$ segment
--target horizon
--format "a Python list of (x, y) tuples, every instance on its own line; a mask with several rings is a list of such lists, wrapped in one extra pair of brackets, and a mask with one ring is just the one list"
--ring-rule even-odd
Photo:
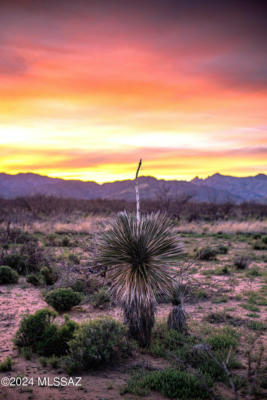
[[(37, 175), (43, 177), (55, 179), (58, 179), (66, 181), (78, 181), (88, 183), (96, 183), (100, 185), (102, 185), (106, 183), (112, 183), (124, 181), (133, 181), (135, 180), (134, 176), (133, 178), (121, 179), (117, 179), (109, 181), (105, 181), (101, 182), (94, 180), (89, 180), (61, 178), (62, 177), (52, 176), (46, 175), (33, 172), (20, 172), (12, 174), (13, 173), (8, 173), (1, 171), (0, 170), (0, 175), (3, 174), (11, 176), (24, 175)], [(180, 181), (191, 182), (195, 179), (205, 180), (216, 175), (227, 177), (238, 178), (254, 178), (260, 175), (262, 175), (267, 176), (267, 174), (261, 172), (257, 173), (254, 175), (250, 175), (239, 177), (240, 176), (220, 174), (220, 172), (216, 172), (203, 178), (198, 176), (196, 176), (190, 180), (182, 179), (166, 179), (151, 175), (139, 175), (138, 179), (143, 178), (152, 178), (157, 180), (174, 181)]]
[(267, 7), (259, 0), (253, 2), (239, 0), (225, 4), (204, 0), (197, 4), (192, 0), (141, 1), (73, 0), (56, 0), (48, 4), (38, 0), (11, 0), (0, 4), (0, 44), (1, 48), (0, 75), (1, 96), (0, 101), (0, 170), (7, 174), (32, 173), (68, 180), (94, 181), (100, 183), (129, 179), (133, 177), (140, 157), (144, 160), (141, 173), (158, 179), (191, 181), (197, 176), (203, 179), (216, 173), (241, 177), (267, 173), (267, 131), (266, 116), (267, 102), (266, 43), (267, 27), (266, 23)]

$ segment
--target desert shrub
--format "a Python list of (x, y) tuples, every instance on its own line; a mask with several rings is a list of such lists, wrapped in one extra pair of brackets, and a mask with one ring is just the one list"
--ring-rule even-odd
[(110, 298), (110, 294), (106, 287), (102, 287), (104, 288), (100, 288), (92, 295), (91, 302), (94, 307), (103, 309), (109, 305), (111, 300)]
[(41, 355), (53, 355), (58, 356), (65, 355), (69, 349), (68, 342), (73, 339), (75, 330), (78, 328), (78, 324), (71, 320), (66, 316), (64, 324), (60, 326), (54, 323), (47, 327), (44, 332), (42, 338), (39, 342), (37, 346), (37, 353)]
[(267, 243), (266, 243), (262, 240), (259, 239), (257, 240), (253, 243), (253, 249), (256, 250), (266, 250), (267, 248)]
[(27, 274), (26, 280), (29, 284), (30, 283), (35, 286), (39, 286), (41, 285), (41, 281), (40, 276), (41, 275), (32, 273), (28, 275)]
[(69, 261), (74, 264), (80, 264), (80, 259), (76, 254), (72, 253), (70, 253), (68, 257)]
[(200, 260), (204, 260), (209, 261), (207, 260), (212, 260), (216, 259), (216, 255), (218, 254), (216, 249), (208, 246), (201, 248), (196, 251), (196, 258)]
[(261, 272), (258, 267), (254, 267), (252, 268), (251, 268), (247, 271), (246, 276), (251, 277), (258, 277), (262, 275)]
[(13, 363), (11, 358), (9, 357), (7, 357), (4, 361), (0, 363), (0, 372), (7, 372), (12, 370), (12, 365)]
[(240, 255), (242, 256), (236, 256), (234, 260), (234, 264), (236, 268), (240, 270), (244, 270), (244, 269), (248, 268), (248, 267), (250, 263), (250, 259), (246, 256)]
[(54, 271), (50, 268), (46, 267), (42, 267), (40, 271), (42, 278), (43, 282), (47, 285), (52, 285), (56, 282), (57, 278), (57, 275), (55, 271)]
[(4, 264), (10, 266), (20, 274), (25, 275), (34, 272), (39, 272), (41, 266), (46, 260), (43, 250), (43, 248), (39, 245), (37, 241), (28, 241), (21, 247), (19, 252), (6, 254), (3, 258)]
[(33, 352), (32, 348), (27, 346), (28, 347), (24, 346), (26, 347), (21, 347), (20, 350), (20, 355), (27, 360), (31, 360), (33, 353)]
[(71, 310), (71, 308), (79, 304), (81, 304), (80, 303), (82, 299), (82, 295), (78, 292), (74, 292), (71, 288), (59, 288), (51, 291), (45, 296), (45, 299), (48, 304), (54, 307), (57, 311), (62, 312)]
[(0, 266), (0, 284), (8, 284), (17, 283), (19, 278), (18, 273), (8, 266), (4, 265), (2, 266)]
[(21, 347), (31, 347), (36, 350), (36, 343), (41, 340), (46, 329), (50, 326), (52, 322), (55, 318), (57, 314), (53, 311), (52, 311), (47, 308), (39, 310), (34, 314), (27, 315), (22, 318), (18, 331), (16, 333), (14, 340), (16, 346)]
[[(221, 367), (203, 351), (197, 350), (202, 347), (202, 344), (197, 337), (172, 330), (168, 331), (165, 324), (157, 324), (153, 332), (152, 342), (149, 348), (149, 353), (155, 356), (163, 357), (168, 359), (174, 356), (186, 364), (197, 369), (212, 382), (217, 381), (226, 381), (226, 375)], [(206, 341), (216, 359), (219, 361), (225, 361), (229, 350), (230, 345), (235, 352), (237, 345), (237, 334), (231, 327), (227, 327), (215, 333), (210, 334)], [(229, 368), (233, 368), (236, 363), (233, 351), (229, 361)]]
[(89, 321), (81, 324), (79, 328), (75, 333), (74, 338), (69, 343), (69, 352), (66, 361), (66, 368), (68, 372), (86, 370), (110, 363), (116, 359), (124, 358), (128, 357), (131, 351), (131, 346), (127, 336), (127, 331), (125, 326), (121, 323), (111, 318), (103, 318)]
[(211, 349), (215, 351), (218, 350), (226, 350), (232, 347), (233, 349), (237, 348), (238, 342), (238, 336), (236, 332), (231, 328), (230, 327), (226, 327), (220, 332), (210, 336), (207, 340), (207, 342), (211, 347)]
[(55, 312), (48, 309), (42, 309), (33, 314), (24, 316), (16, 333), (14, 340), (16, 346), (20, 348), (22, 355), (29, 354), (36, 352), (41, 355), (55, 355), (57, 356), (66, 354), (68, 350), (68, 343), (73, 337), (78, 325), (67, 317), (65, 317), (65, 321), (63, 325), (58, 325), (53, 322), (57, 314)]
[(85, 293), (86, 291), (87, 286), (85, 281), (81, 279), (77, 279), (71, 286), (71, 289), (76, 292)]
[(67, 247), (70, 246), (70, 241), (69, 237), (65, 236), (66, 237), (63, 237), (61, 244), (63, 247)]
[(148, 372), (141, 370), (128, 381), (126, 386), (121, 393), (122, 394), (129, 392), (139, 395), (144, 395), (148, 394), (150, 390), (154, 390), (169, 398), (178, 398), (182, 400), (201, 399), (205, 399), (209, 398), (207, 391), (203, 388), (197, 377), (185, 371), (173, 368), (169, 368), (161, 371)]
[(9, 266), (15, 270), (20, 274), (26, 273), (25, 272), (26, 269), (27, 271), (27, 260), (26, 256), (25, 256), (15, 253), (11, 254), (8, 254), (3, 257), (3, 260), (4, 264)]
[(262, 238), (262, 242), (267, 245), (267, 235), (263, 235)]
[(247, 324), (247, 327), (252, 330), (257, 331), (263, 331), (267, 329), (267, 328), (266, 324), (260, 321), (250, 320), (249, 320)]
[(228, 252), (228, 247), (224, 245), (221, 245), (216, 248), (217, 252), (217, 254), (227, 254)]

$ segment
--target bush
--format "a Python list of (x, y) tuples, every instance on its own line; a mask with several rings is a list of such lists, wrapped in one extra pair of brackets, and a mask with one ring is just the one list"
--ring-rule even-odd
[(106, 307), (110, 304), (110, 294), (107, 289), (108, 288), (103, 287), (103, 288), (98, 289), (96, 293), (92, 296), (92, 300), (91, 301), (93, 306), (97, 308), (101, 308), (102, 309)]
[(38, 242), (34, 241), (29, 241), (24, 244), (20, 249), (20, 253), (13, 253), (5, 255), (3, 259), (4, 264), (10, 266), (20, 274), (25, 275), (34, 272), (39, 272), (40, 266), (46, 261), (42, 247), (38, 245)]
[(76, 292), (85, 293), (86, 291), (86, 286), (87, 286), (85, 281), (81, 279), (77, 279), (71, 286), (71, 289)]
[(32, 352), (36, 352), (41, 355), (54, 355), (58, 356), (66, 354), (68, 350), (68, 342), (73, 339), (74, 333), (78, 326), (75, 322), (66, 317), (63, 325), (58, 325), (52, 322), (57, 315), (55, 312), (48, 309), (41, 309), (34, 314), (25, 316), (22, 320), (19, 328), (15, 336), (14, 341), (17, 347), (19, 347), (22, 354), (31, 354)]
[(75, 333), (74, 338), (69, 343), (69, 353), (66, 362), (66, 368), (68, 372), (87, 370), (93, 368), (103, 365), (107, 365), (116, 359), (125, 358), (129, 356), (131, 349), (131, 347), (127, 337), (127, 331), (125, 326), (119, 322), (111, 318), (103, 318), (89, 321), (81, 324), (79, 328)]
[(68, 344), (71, 339), (73, 339), (75, 330), (78, 328), (78, 324), (71, 320), (66, 316), (64, 324), (60, 326), (54, 323), (49, 326), (44, 332), (42, 339), (37, 346), (37, 353), (41, 355), (53, 355), (58, 356), (65, 355), (69, 349)]
[(234, 264), (237, 269), (242, 270), (246, 269), (249, 265), (250, 263), (250, 259), (246, 256), (236, 256), (234, 260)]
[(3, 262), (15, 270), (20, 274), (24, 274), (27, 269), (27, 260), (26, 256), (21, 255), (16, 253), (12, 254), (7, 254), (7, 255), (3, 257)]
[(216, 259), (216, 255), (218, 254), (216, 249), (208, 246), (206, 247), (204, 247), (197, 250), (196, 254), (196, 258), (200, 260), (214, 260)]
[(230, 327), (226, 327), (219, 333), (217, 333), (211, 336), (207, 339), (207, 343), (211, 346), (212, 350), (216, 351), (217, 350), (222, 350), (229, 349), (231, 346), (233, 349), (237, 348), (238, 342), (238, 336), (236, 332), (231, 328)]
[(71, 310), (71, 308), (79, 304), (81, 304), (80, 303), (82, 299), (82, 295), (78, 292), (74, 292), (71, 288), (59, 288), (51, 291), (45, 296), (45, 299), (48, 304), (54, 307), (57, 311), (62, 312)]
[(28, 275), (27, 274), (26, 280), (27, 282), (33, 284), (31, 285), (37, 286), (41, 285), (40, 275), (32, 273)]
[(7, 357), (4, 361), (0, 363), (0, 372), (7, 372), (12, 370), (12, 365), (13, 363), (11, 358), (9, 357)]
[(267, 329), (267, 328), (266, 324), (260, 321), (250, 320), (249, 320), (247, 324), (247, 327), (252, 330), (257, 331), (263, 331)]
[(41, 275), (43, 280), (46, 285), (51, 285), (55, 283), (57, 279), (57, 275), (53, 270), (52, 272), (51, 268), (46, 267), (42, 267), (40, 271)]
[(69, 261), (74, 264), (80, 264), (80, 259), (76, 254), (70, 253), (68, 257)]
[(2, 265), (4, 266), (0, 266), (0, 284), (8, 284), (17, 283), (19, 277), (16, 271), (15, 271), (11, 268), (8, 266)]
[(228, 252), (228, 247), (224, 245), (221, 245), (217, 247), (217, 254), (227, 254)]
[(52, 311), (46, 308), (39, 310), (34, 314), (24, 316), (21, 322), (18, 330), (16, 333), (14, 341), (17, 347), (31, 347), (36, 351), (36, 345), (42, 338), (46, 329), (50, 326), (52, 322), (55, 318), (57, 314), (53, 311)]
[(169, 368), (164, 370), (149, 372), (141, 371), (129, 380), (122, 393), (123, 394), (128, 392), (141, 395), (147, 394), (151, 390), (157, 391), (169, 398), (178, 398), (182, 400), (201, 399), (205, 399), (209, 398), (208, 392), (203, 388), (197, 377), (187, 372), (177, 369)]
[(253, 244), (253, 249), (258, 250), (266, 250), (267, 248), (267, 243), (266, 243), (262, 240), (256, 240)]

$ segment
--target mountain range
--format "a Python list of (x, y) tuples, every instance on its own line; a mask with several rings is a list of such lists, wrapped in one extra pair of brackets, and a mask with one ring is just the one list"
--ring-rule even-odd
[[(140, 176), (139, 181), (140, 195), (141, 199), (163, 200), (169, 199), (178, 200), (188, 199), (195, 202), (224, 203), (229, 202), (239, 204), (243, 202), (254, 202), (267, 204), (267, 174), (260, 174), (249, 177), (239, 177), (227, 176), (217, 173), (205, 179), (194, 178), (192, 181), (170, 180), (157, 179), (149, 176)], [(21, 173), (14, 175), (4, 173), (0, 173), (0, 197), (8, 199), (24, 196), (32, 196), (40, 194), (48, 196), (54, 196), (67, 198), (86, 199), (122, 199), (130, 201), (135, 200), (135, 180), (130, 180), (118, 181), (100, 184), (92, 181), (85, 182), (78, 180), (65, 180), (57, 178), (53, 178), (31, 173)]]

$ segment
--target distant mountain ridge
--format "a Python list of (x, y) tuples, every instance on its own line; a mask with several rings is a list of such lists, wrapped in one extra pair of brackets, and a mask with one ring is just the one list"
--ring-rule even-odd
[[(267, 175), (263, 174), (259, 174), (251, 177), (240, 177), (227, 176), (217, 173), (205, 179), (194, 178), (191, 182), (186, 181), (157, 179), (153, 177), (143, 176), (139, 178), (140, 192), (141, 199), (171, 199), (175, 200), (188, 199), (195, 202), (224, 203), (228, 202), (239, 203), (251, 201), (259, 203), (267, 204)], [(66, 198), (87, 199), (122, 199), (130, 201), (135, 200), (134, 180), (129, 180), (110, 182), (101, 184), (91, 181), (86, 182), (78, 180), (65, 180), (58, 178), (53, 178), (31, 173), (22, 173), (15, 175), (11, 175), (4, 173), (0, 173), (0, 197), (9, 199), (24, 196), (32, 196), (40, 194), (48, 196), (54, 196)]]

